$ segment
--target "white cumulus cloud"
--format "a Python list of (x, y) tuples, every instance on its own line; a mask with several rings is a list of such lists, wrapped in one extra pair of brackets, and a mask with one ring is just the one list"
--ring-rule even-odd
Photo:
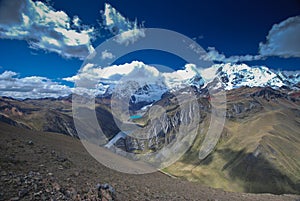
[(103, 68), (94, 64), (89, 63), (84, 66), (77, 75), (70, 77), (64, 78), (64, 80), (72, 82), (81, 83), (83, 86), (85, 82), (89, 83), (89, 81), (102, 84), (98, 85), (103, 88), (107, 88), (111, 86), (120, 84), (120, 81), (127, 81), (131, 80), (137, 82), (142, 86), (152, 84), (157, 84), (172, 89), (177, 87), (184, 86), (195, 78), (200, 77), (200, 72), (197, 67), (193, 64), (186, 64), (183, 69), (171, 72), (160, 72), (156, 67), (149, 65), (143, 63), (139, 61), (132, 61), (131, 63), (127, 63), (119, 65), (114, 65)]
[(218, 51), (213, 47), (209, 47), (207, 54), (201, 58), (205, 60), (216, 61), (224, 63), (233, 63), (251, 61), (264, 59), (271, 56), (276, 56), (285, 58), (294, 57), (300, 57), (300, 16), (294, 16), (296, 17), (291, 17), (283, 21), (278, 24), (274, 24), (269, 32), (265, 43), (260, 42), (259, 47), (259, 53), (256, 55), (235, 55), (227, 57), (222, 53)]
[(294, 16), (296, 17), (291, 17), (283, 21), (278, 24), (273, 25), (266, 38), (267, 39), (265, 43), (260, 43), (260, 49), (259, 51), (261, 55), (266, 56), (277, 56), (286, 58), (291, 57), (300, 57), (300, 16)]
[(16, 98), (20, 99), (31, 98), (37, 98), (54, 97), (56, 98), (62, 96), (66, 96), (72, 93), (72, 89), (65, 85), (61, 85), (60, 83), (54, 82), (49, 79), (44, 77), (34, 76), (27, 77), (21, 78), (18, 77), (16, 72), (8, 71), (4, 71), (0, 76), (0, 96), (4, 96)]
[(108, 59), (113, 59), (115, 57), (112, 53), (107, 50), (103, 50), (105, 51), (101, 52), (101, 57), (103, 60)]
[(136, 20), (132, 22), (127, 19), (119, 12), (109, 4), (105, 3), (105, 9), (102, 13), (103, 17), (103, 25), (114, 35), (118, 35), (116, 40), (118, 43), (128, 45), (128, 44), (136, 42), (139, 38), (144, 37), (145, 37), (145, 33), (143, 29), (141, 27), (143, 26), (139, 26)]
[(69, 16), (63, 11), (57, 11), (53, 8), (40, 1), (24, 0), (2, 0), (0, 3), (0, 38), (7, 39), (27, 40), (31, 48), (40, 49), (51, 52), (55, 52), (67, 58), (75, 57), (76, 58), (83, 59), (92, 52), (94, 49), (91, 43), (95, 33), (94, 27), (82, 26), (80, 20), (77, 15), (71, 20)]
[[(137, 74), (142, 73), (147, 73), (147, 77), (150, 79), (159, 77), (160, 75), (159, 71), (154, 67), (147, 65), (142, 62), (137, 61), (133, 61), (134, 62), (119, 65), (115, 65), (109, 66), (105, 68), (92, 64), (89, 63), (84, 66), (77, 75), (71, 77), (65, 78), (64, 79), (64, 80), (72, 82), (81, 81), (87, 80), (100, 82), (104, 84), (104, 85), (111, 84), (116, 84), (125, 76), (135, 77)], [(138, 75), (135, 79), (136, 80), (140, 79)], [(142, 81), (146, 77), (141, 77)], [(150, 80), (146, 80), (144, 81), (148, 81)]]
[(221, 53), (218, 51), (213, 47), (209, 47), (208, 50), (207, 54), (204, 54), (202, 57), (202, 59), (210, 61), (214, 61), (226, 63), (232, 63), (243, 62), (248, 61), (259, 60), (263, 58), (261, 55), (236, 55), (227, 57), (222, 53)]

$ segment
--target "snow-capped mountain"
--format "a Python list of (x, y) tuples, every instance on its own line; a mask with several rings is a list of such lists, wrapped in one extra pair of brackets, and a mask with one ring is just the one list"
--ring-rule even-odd
[(150, 84), (145, 83), (141, 84), (137, 82), (133, 81), (129, 81), (115, 87), (112, 93), (113, 98), (118, 98), (122, 99), (126, 98), (130, 99), (130, 102), (134, 104), (142, 102), (149, 103), (151, 103), (161, 99), (161, 95), (168, 91), (168, 88), (161, 83), (153, 84), (148, 83)]
[(87, 64), (83, 69), (81, 73), (76, 76), (75, 79), (81, 79), (81, 75), (84, 78), (95, 79), (99, 81), (98, 88), (99, 88), (98, 93), (102, 96), (126, 97), (133, 104), (144, 102), (146, 105), (154, 102), (160, 99), (163, 94), (169, 91), (176, 91), (187, 87), (192, 86), (199, 90), (209, 85), (214, 87), (214, 89), (222, 89), (229, 90), (243, 86), (254, 87), (270, 87), (277, 89), (284, 87), (286, 88), (299, 89), (297, 85), (300, 81), (300, 77), (299, 73), (279, 72), (271, 70), (264, 66), (257, 66), (251, 67), (245, 64), (215, 64), (209, 68), (201, 69), (192, 64), (186, 64), (183, 69), (178, 70), (171, 72), (160, 72), (153, 66), (148, 65), (138, 61), (133, 61), (133, 62), (120, 65), (115, 65), (104, 68), (96, 67), (91, 64)]
[(277, 73), (280, 78), (281, 79), (282, 79), (285, 84), (288, 85), (298, 85), (296, 84), (300, 83), (300, 71), (278, 71)]
[[(102, 78), (99, 85), (103, 90), (104, 85), (106, 88), (105, 92), (101, 94), (105, 96), (110, 95), (117, 97), (130, 97), (130, 102), (135, 103), (142, 102), (151, 103), (160, 99), (163, 94), (168, 91), (178, 90), (189, 86), (193, 86), (200, 89), (204, 85), (205, 81), (201, 78), (200, 72), (195, 65), (191, 64), (187, 64), (184, 69), (171, 72), (159, 72), (155, 67), (147, 65), (141, 62), (133, 61), (132, 63), (128, 63), (121, 65), (108, 67), (103, 69)], [(102, 71), (98, 69), (94, 70)], [(92, 72), (93, 74), (96, 72)]]
[(205, 80), (202, 77), (198, 68), (193, 64), (186, 64), (183, 70), (179, 70), (169, 73), (162, 73), (163, 78), (164, 76), (164, 81), (170, 90), (175, 90), (184, 88), (188, 86), (193, 86), (197, 88), (201, 88), (205, 84)]
[(253, 87), (264, 87), (268, 86), (274, 88), (279, 88), (287, 85), (286, 84), (283, 79), (266, 67), (262, 66), (250, 67), (245, 64), (232, 64), (229, 63), (225, 64), (217, 64), (211, 67), (217, 69), (215, 75), (219, 77), (221, 80), (225, 89), (228, 90), (244, 86)]

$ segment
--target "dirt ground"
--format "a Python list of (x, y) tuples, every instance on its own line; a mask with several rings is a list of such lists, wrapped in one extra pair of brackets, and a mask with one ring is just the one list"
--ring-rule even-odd
[(102, 165), (89, 155), (82, 145), (80, 141), (70, 137), (53, 133), (36, 132), (12, 127), (4, 123), (0, 123), (0, 149), (1, 153), (0, 158), (0, 200), (98, 200), (97, 195), (96, 185), (107, 183), (115, 189), (117, 200), (125, 201), (130, 200), (182, 200), (225, 201), (269, 201), (300, 201), (300, 195), (286, 195), (252, 194), (226, 192), (219, 189), (213, 189), (202, 185), (198, 183), (189, 182), (179, 178), (173, 178), (159, 172), (149, 174), (137, 175), (126, 174), (114, 171)]

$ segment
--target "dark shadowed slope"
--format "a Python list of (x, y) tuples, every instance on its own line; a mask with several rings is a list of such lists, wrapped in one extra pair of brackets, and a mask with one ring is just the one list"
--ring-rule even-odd
[(289, 193), (300, 193), (300, 101), (295, 94), (291, 95), (275, 90), (268, 88), (239, 88), (241, 89), (232, 90), (227, 93), (227, 117), (224, 129), (220, 140), (215, 149), (204, 161), (200, 161), (198, 157), (199, 148), (201, 147), (201, 138), (196, 139), (194, 145), (186, 154), (183, 159), (165, 170), (177, 176), (184, 177), (192, 181), (197, 181), (213, 187), (234, 191), (258, 193), (265, 192), (276, 194)]

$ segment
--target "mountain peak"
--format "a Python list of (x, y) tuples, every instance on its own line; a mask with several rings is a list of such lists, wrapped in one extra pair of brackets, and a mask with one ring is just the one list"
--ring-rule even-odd
[(282, 87), (286, 85), (278, 75), (270, 70), (270, 69), (264, 66), (259, 66), (251, 67), (245, 64), (232, 64), (229, 63), (225, 64), (216, 64), (219, 70), (218, 70), (217, 74), (221, 79), (226, 90), (232, 90), (230, 89), (238, 88), (243, 86), (254, 87), (264, 87), (268, 86), (274, 88), (278, 88)]

